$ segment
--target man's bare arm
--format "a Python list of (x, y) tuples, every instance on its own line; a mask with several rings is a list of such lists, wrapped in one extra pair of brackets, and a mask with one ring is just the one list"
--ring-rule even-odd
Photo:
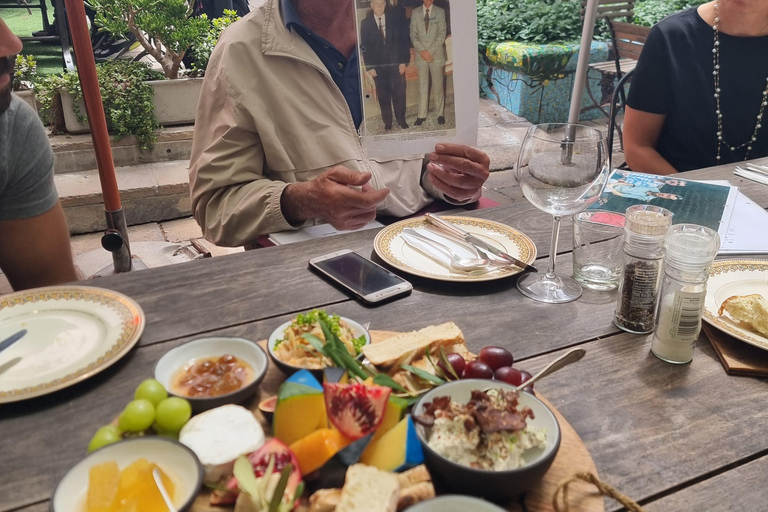
[(78, 280), (72, 258), (68, 228), (62, 206), (58, 203), (51, 210), (35, 217), (17, 220), (0, 220), (0, 267), (15, 290), (25, 289), (63, 283)]

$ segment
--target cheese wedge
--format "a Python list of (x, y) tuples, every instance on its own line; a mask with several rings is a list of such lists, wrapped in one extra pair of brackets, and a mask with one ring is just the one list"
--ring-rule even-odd
[(409, 364), (416, 358), (422, 356), (427, 348), (432, 351), (441, 346), (447, 347), (458, 344), (463, 344), (465, 340), (461, 331), (455, 323), (448, 322), (440, 325), (427, 327), (420, 330), (401, 334), (389, 338), (379, 343), (365, 345), (362, 350), (365, 356), (372, 364), (385, 368), (398, 366), (404, 364)]
[(264, 431), (252, 413), (243, 407), (231, 404), (218, 407), (192, 417), (184, 426), (179, 435), (179, 441), (190, 448), (197, 455), (205, 470), (205, 483), (214, 484), (231, 473), (235, 461), (239, 456), (258, 450), (265, 442)]

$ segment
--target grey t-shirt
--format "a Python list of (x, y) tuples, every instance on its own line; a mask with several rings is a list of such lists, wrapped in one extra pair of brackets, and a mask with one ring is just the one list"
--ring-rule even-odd
[(33, 109), (18, 97), (13, 96), (9, 109), (0, 116), (0, 220), (12, 220), (29, 218), (45, 213), (57, 204), (58, 198), (54, 183), (54, 156), (45, 129)]

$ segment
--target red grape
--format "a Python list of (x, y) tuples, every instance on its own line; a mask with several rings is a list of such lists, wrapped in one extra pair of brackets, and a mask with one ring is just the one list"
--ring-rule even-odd
[(462, 374), (462, 378), (466, 379), (468, 378), (489, 379), (493, 378), (493, 370), (485, 363), (479, 360), (475, 360), (467, 363)]
[[(446, 354), (446, 358), (456, 374), (461, 377), (466, 365), (466, 362), (462, 356), (454, 353), (449, 353), (451, 354)], [(437, 364), (438, 366), (445, 374), (450, 380), (454, 380), (452, 373), (449, 370), (444, 364), (441, 359)]]
[(501, 347), (485, 347), (480, 352), (479, 359), (493, 370), (507, 366), (512, 366), (514, 359), (512, 354), (508, 350)]
[[(520, 372), (522, 376), (522, 380), (521, 383), (528, 381), (532, 376), (530, 373), (524, 370), (521, 370)], [(526, 387), (523, 391), (533, 392), (533, 388), (534, 384), (529, 385), (531, 386), (526, 386)]]
[(514, 368), (508, 366), (504, 366), (496, 370), (493, 377), (497, 380), (505, 382), (514, 386), (519, 386), (523, 382), (523, 378), (522, 373), (518, 370)]

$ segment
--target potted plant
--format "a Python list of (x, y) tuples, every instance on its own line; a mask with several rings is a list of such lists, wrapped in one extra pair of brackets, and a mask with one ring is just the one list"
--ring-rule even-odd
[[(97, 73), (107, 124), (110, 132), (117, 138), (129, 135), (135, 136), (141, 150), (151, 149), (156, 139), (156, 129), (160, 126), (155, 113), (154, 90), (149, 84), (154, 80), (162, 78), (162, 73), (152, 70), (146, 63), (116, 60), (97, 65)], [(37, 87), (43, 121), (56, 129), (60, 126), (59, 109), (63, 115), (63, 122), (70, 133), (81, 133), (90, 130), (87, 122), (80, 84), (76, 73), (65, 73), (57, 76), (47, 77), (39, 82)], [(61, 108), (56, 104), (60, 96)]]
[(188, 124), (194, 123), (198, 99), (202, 85), (202, 78), (179, 78), (182, 60), (191, 47), (202, 44), (211, 29), (211, 22), (205, 17), (192, 17), (193, 2), (185, 0), (91, 0), (91, 4), (96, 11), (96, 23), (104, 30), (116, 36), (128, 37), (131, 33), (147, 53), (159, 63), (166, 79), (148, 82), (154, 91), (155, 115), (161, 125)]
[(37, 78), (36, 63), (34, 56), (16, 55), (14, 73), (12, 91), (27, 103), (37, 112), (37, 103), (35, 94), (33, 88)]

